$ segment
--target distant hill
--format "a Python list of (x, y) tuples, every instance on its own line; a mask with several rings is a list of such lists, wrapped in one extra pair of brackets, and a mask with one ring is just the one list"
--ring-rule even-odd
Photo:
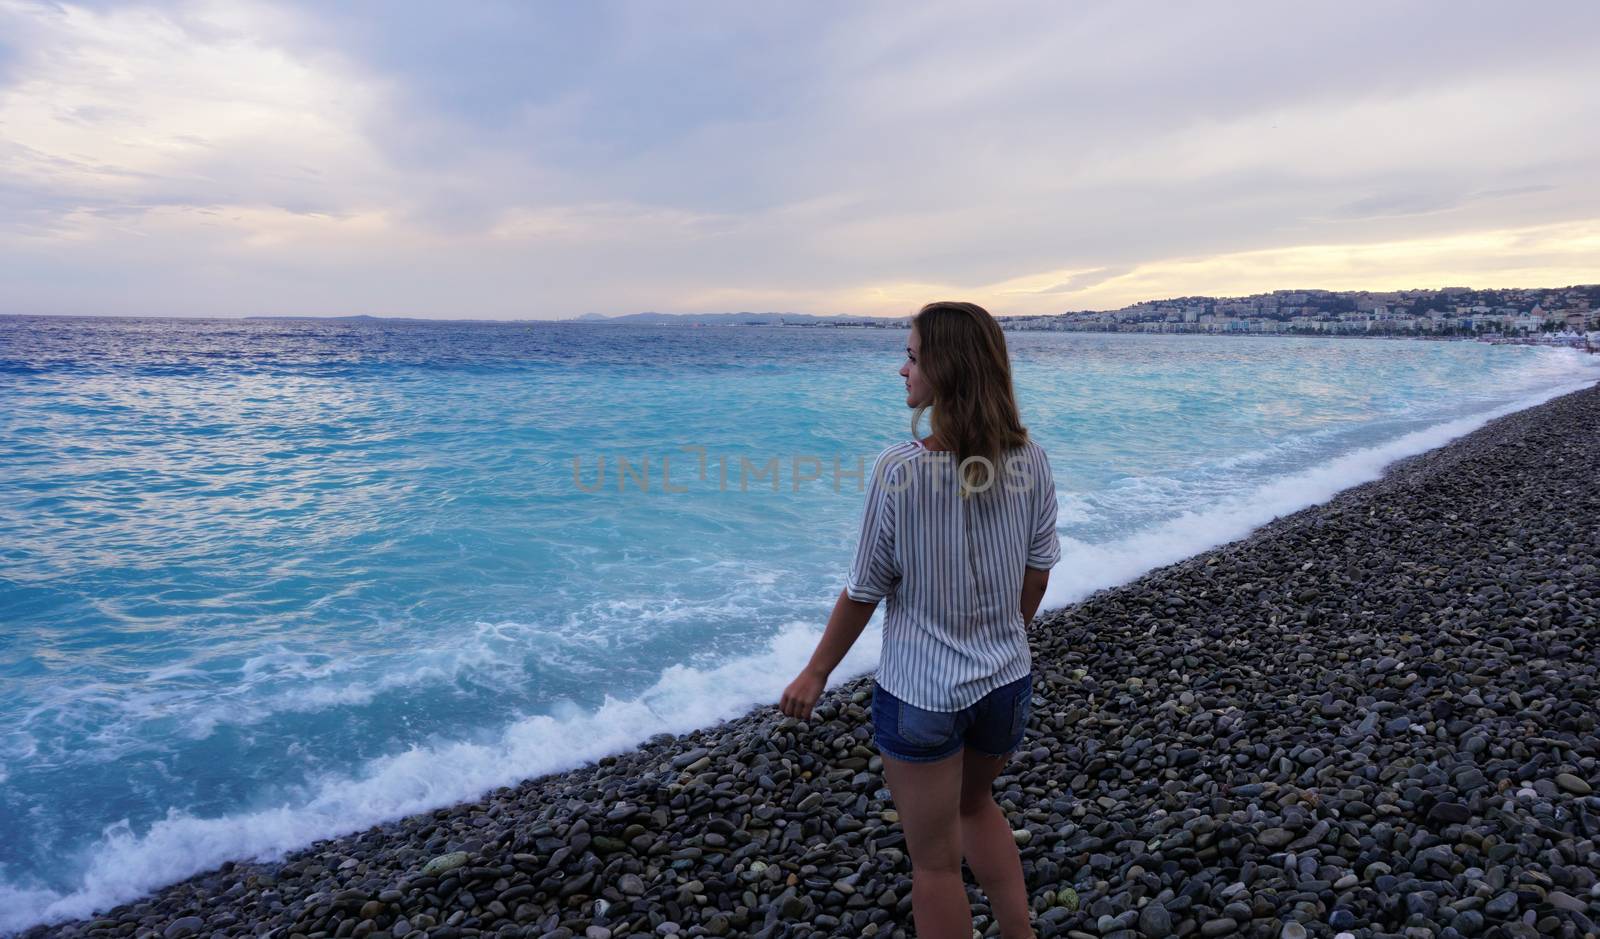
[(656, 325), (833, 325), (858, 323), (876, 325), (897, 321), (891, 318), (856, 316), (841, 314), (827, 315), (787, 312), (745, 312), (695, 314), (647, 312), (609, 316), (592, 313), (555, 322), (580, 322), (613, 324)]
[(404, 322), (428, 323), (443, 322), (499, 322), (492, 320), (447, 320), (436, 318), (387, 316), (378, 316), (367, 314), (345, 315), (253, 315), (240, 317), (245, 320), (313, 320), (325, 322), (381, 322), (385, 323)]
[(241, 317), (246, 320), (313, 320), (325, 322), (415, 322), (420, 323), (505, 322), (574, 323), (643, 325), (866, 325), (905, 324), (909, 318), (891, 318), (856, 316), (838, 314), (826, 316), (802, 313), (757, 313), (751, 312), (688, 314), (649, 312), (608, 316), (592, 312), (570, 318), (547, 320), (486, 320), (377, 316), (368, 314), (327, 316), (317, 315), (257, 315)]

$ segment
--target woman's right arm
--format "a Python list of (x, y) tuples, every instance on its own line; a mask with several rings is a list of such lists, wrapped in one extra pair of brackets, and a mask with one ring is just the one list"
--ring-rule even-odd
[(1051, 571), (1045, 569), (1025, 568), (1021, 591), (1020, 606), (1024, 626), (1030, 625), (1046, 592)]
[(1047, 456), (1042, 449), (1036, 449), (1037, 455), (1035, 489), (1038, 495), (1031, 541), (1028, 548), (1020, 601), (1020, 607), (1025, 627), (1031, 623), (1045, 594), (1051, 570), (1061, 560), (1061, 546), (1057, 526), (1059, 505), (1052, 470)]

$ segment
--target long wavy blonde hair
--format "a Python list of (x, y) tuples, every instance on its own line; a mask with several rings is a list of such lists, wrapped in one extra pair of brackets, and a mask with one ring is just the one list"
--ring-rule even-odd
[(963, 469), (960, 491), (962, 499), (998, 486), (1003, 454), (1027, 441), (1029, 432), (1022, 424), (1016, 403), (1006, 342), (998, 322), (983, 308), (970, 302), (940, 301), (926, 304), (911, 320), (920, 341), (919, 367), (932, 391), (932, 403), (918, 406), (911, 417), (911, 433), (916, 437), (923, 412), (932, 407), (931, 427), (938, 440), (955, 453), (958, 467), (970, 457), (985, 457), (988, 467), (974, 461)]

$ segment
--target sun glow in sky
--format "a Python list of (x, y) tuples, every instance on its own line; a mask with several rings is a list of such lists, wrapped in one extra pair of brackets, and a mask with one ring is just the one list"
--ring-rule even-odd
[(1578, 1), (1523, 8), (1504, 3), (974, 4), (63, 3), (0, 0), (0, 313), (204, 315), (365, 313), (440, 317), (557, 318), (587, 313), (761, 311), (903, 315), (935, 297), (974, 299), (1000, 314), (1112, 308), (1147, 298), (1302, 288), (1557, 286), (1600, 281), (1600, 123), (1595, 121), (1600, 5)]

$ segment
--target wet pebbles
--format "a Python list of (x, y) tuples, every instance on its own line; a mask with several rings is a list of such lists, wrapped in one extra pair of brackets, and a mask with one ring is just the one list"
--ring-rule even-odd
[[(1600, 389), (1592, 388), (1499, 420), (1454, 444), (1394, 466), (1385, 478), (1273, 523), (1247, 539), (1159, 570), (1034, 623), (1036, 713), (1022, 749), (995, 786), (1016, 831), (1041, 937), (1595, 936), (1600, 918), (1600, 706)], [(910, 864), (870, 737), (868, 679), (828, 694), (811, 722), (784, 719), (771, 709), (566, 773), (495, 791), (482, 799), (314, 845), (282, 862), (229, 865), (93, 919), (29, 931), (28, 936), (428, 939), (644, 936), (908, 936)], [(997, 935), (977, 890), (971, 891), (979, 929)]]

